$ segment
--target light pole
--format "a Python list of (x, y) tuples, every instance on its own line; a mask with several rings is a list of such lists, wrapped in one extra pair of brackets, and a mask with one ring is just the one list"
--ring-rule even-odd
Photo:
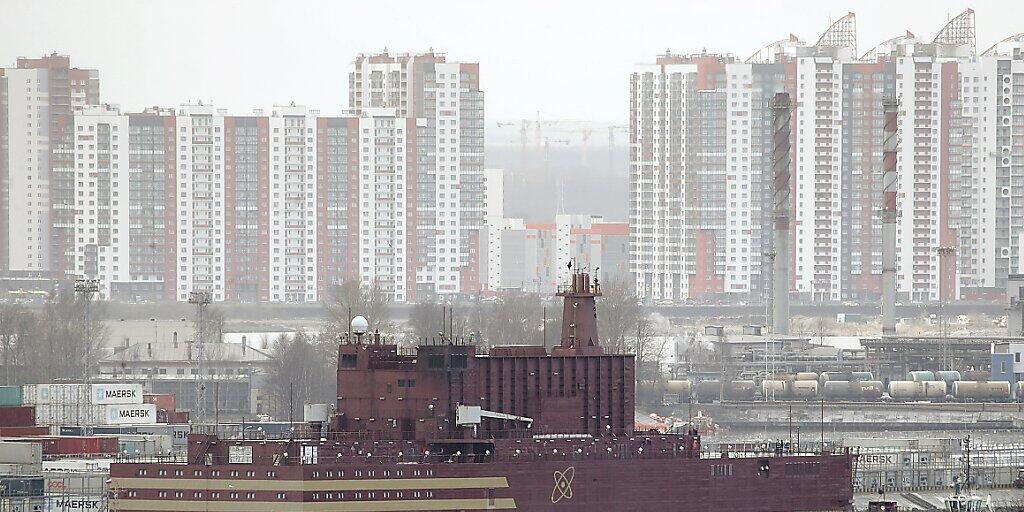
[(195, 403), (194, 412), (195, 418), (193, 423), (199, 424), (205, 420), (206, 405), (205, 392), (205, 336), (205, 312), (211, 301), (211, 294), (207, 291), (193, 291), (189, 294), (188, 303), (195, 305), (196, 309), (194, 343), (196, 351), (195, 358), (196, 373), (195, 386)]
[(85, 301), (84, 308), (85, 347), (84, 348), (84, 371), (83, 380), (87, 383), (91, 383), (92, 377), (92, 364), (93, 352), (91, 304), (93, 295), (99, 291), (99, 281), (96, 279), (77, 279), (74, 286), (75, 294)]
[[(83, 351), (83, 380), (91, 396), (91, 386), (92, 380), (94, 351), (92, 335), (92, 325), (91, 304), (93, 295), (99, 291), (99, 281), (95, 279), (77, 279), (74, 286), (75, 294), (82, 300), (84, 300), (84, 327), (85, 335)], [(83, 424), (82, 411), (82, 407), (80, 403), (76, 408), (77, 410), (79, 423)]]

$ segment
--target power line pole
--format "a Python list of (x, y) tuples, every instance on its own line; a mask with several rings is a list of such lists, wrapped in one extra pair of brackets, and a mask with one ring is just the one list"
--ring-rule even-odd
[(206, 418), (206, 366), (205, 361), (206, 311), (211, 301), (211, 294), (207, 291), (192, 291), (189, 296), (188, 302), (196, 307), (194, 343), (195, 354), (193, 363), (196, 367), (194, 419), (192, 423), (201, 424)]

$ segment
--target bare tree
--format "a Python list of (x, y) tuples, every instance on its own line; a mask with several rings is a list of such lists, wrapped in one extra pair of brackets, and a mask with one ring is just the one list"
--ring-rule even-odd
[(600, 339), (607, 353), (621, 353), (634, 351), (636, 347), (629, 342), (634, 336), (635, 330), (645, 315), (643, 309), (638, 303), (638, 299), (629, 280), (622, 277), (615, 277), (602, 283), (602, 296), (597, 303)]
[(375, 330), (386, 332), (393, 327), (389, 319), (389, 314), (392, 301), (391, 295), (378, 283), (362, 284), (355, 280), (348, 280), (332, 288), (329, 294), (329, 299), (325, 306), (329, 319), (330, 327), (336, 335), (348, 333), (350, 318), (356, 316), (362, 316), (367, 319), (371, 332)]
[(334, 365), (336, 346), (328, 336), (314, 337), (302, 330), (290, 337), (283, 334), (272, 344), (271, 355), (273, 359), (267, 371), (268, 386), (271, 396), (271, 411), (277, 418), (282, 419), (301, 413), (301, 406), (306, 403), (330, 403), (334, 401), (336, 394), (334, 374)]

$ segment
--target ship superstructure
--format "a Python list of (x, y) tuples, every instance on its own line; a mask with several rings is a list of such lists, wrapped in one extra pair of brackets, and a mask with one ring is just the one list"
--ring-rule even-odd
[(815, 511), (847, 509), (852, 501), (852, 455), (844, 451), (801, 455), (788, 453), (783, 445), (761, 446), (757, 452), (721, 452), (712, 457), (702, 454), (700, 437), (694, 430), (680, 436), (634, 433), (634, 356), (604, 353), (598, 336), (596, 300), (601, 286), (579, 271), (558, 294), (564, 298), (563, 321), (559, 343), (549, 351), (543, 346), (498, 346), (479, 354), (476, 344), (452, 338), (422, 344), (407, 354), (375, 333), (362, 334), (338, 346), (337, 410), (325, 427), (288, 440), (223, 439), (208, 435), (190, 435), (187, 462), (114, 463), (111, 469), (111, 511), (253, 511), (592, 510), (638, 511), (645, 510)]

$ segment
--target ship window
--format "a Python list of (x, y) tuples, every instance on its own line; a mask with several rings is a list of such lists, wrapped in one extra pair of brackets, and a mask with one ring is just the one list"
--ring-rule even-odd
[(341, 363), (341, 367), (346, 368), (352, 368), (356, 367), (357, 361), (357, 354), (342, 354)]
[(468, 360), (466, 355), (452, 355), (450, 359), (451, 359), (451, 368), (463, 369), (467, 367), (467, 362)]
[(429, 355), (427, 360), (429, 369), (442, 369), (444, 366), (444, 359), (443, 355), (435, 354)]

